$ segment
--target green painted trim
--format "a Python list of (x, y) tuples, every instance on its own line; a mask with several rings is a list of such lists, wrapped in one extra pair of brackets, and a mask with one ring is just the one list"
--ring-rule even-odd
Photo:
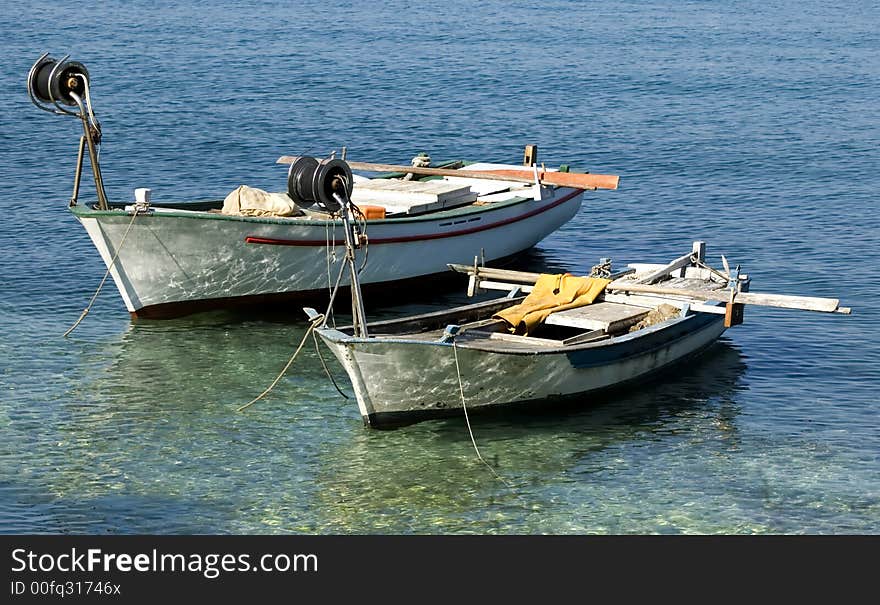
[[(193, 202), (157, 202), (153, 207), (172, 211), (151, 215), (152, 218), (184, 218), (200, 220), (221, 220), (263, 224), (297, 224), (305, 221), (295, 220), (299, 217), (283, 218), (248, 217), (224, 215), (203, 210), (194, 210), (182, 212), (174, 212), (174, 210), (186, 210), (180, 207), (189, 204), (204, 206), (211, 204), (221, 208), (224, 200), (198, 200)], [(491, 207), (469, 204), (450, 209), (409, 217), (404, 216), (385, 219), (371, 219), (369, 224), (382, 224), (415, 223), (482, 213), (498, 208), (502, 208), (532, 200), (532, 197), (513, 196), (508, 200), (492, 203)], [(120, 209), (98, 210), (91, 208), (86, 203), (68, 208), (73, 215), (79, 218), (117, 217), (131, 216)], [(431, 164), (435, 167), (446, 167), (459, 164), (463, 167), (473, 164), (475, 162), (460, 160), (453, 160)], [(311, 218), (307, 223), (314, 225), (339, 224), (340, 221)], [(406, 173), (386, 173), (373, 178), (393, 178)], [(120, 204), (111, 202), (112, 207)], [(443, 177), (426, 177), (430, 179)]]
[[(414, 223), (430, 221), (447, 218), (456, 218), (461, 216), (484, 213), (491, 210), (507, 207), (532, 200), (531, 197), (514, 196), (508, 200), (497, 202), (484, 206), (475, 206), (471, 204), (421, 215), (370, 220), (369, 224), (383, 224)], [(175, 218), (182, 218), (200, 220), (216, 220), (233, 221), (260, 224), (282, 224), (286, 225), (297, 224), (306, 222), (298, 217), (282, 218), (248, 217), (226, 215), (204, 211), (196, 211), (176, 212), (172, 211), (149, 215), (152, 219)], [(83, 205), (78, 205), (69, 208), (72, 214), (79, 218), (120, 217), (126, 217), (131, 215), (123, 210), (96, 210)], [(338, 220), (313, 219), (307, 219), (307, 224), (313, 225), (340, 224)], [(168, 210), (168, 204), (164, 204), (155, 206)]]

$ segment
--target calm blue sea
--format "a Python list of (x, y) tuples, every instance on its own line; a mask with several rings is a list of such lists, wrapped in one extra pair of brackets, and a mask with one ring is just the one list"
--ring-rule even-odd
[[(830, 3), (811, 0), (636, 2), (344, 2), (340, 1), (184, 3), (161, 0), (89, 3), (2, 0), (0, 86), (0, 532), (95, 533), (880, 533), (880, 347), (878, 343), (880, 243), (880, 7), (873, 1)], [(151, 187), (156, 200), (221, 198), (240, 184), (281, 191), (287, 173), (274, 162), (280, 154), (326, 155), (346, 145), (351, 159), (400, 163), (425, 150), (435, 158), (520, 162), (524, 144), (538, 144), (541, 162), (621, 175), (621, 189), (589, 194), (579, 215), (522, 260), (531, 268), (585, 270), (605, 256), (617, 262), (666, 261), (705, 239), (713, 263), (723, 255), (752, 275), (754, 291), (837, 297), (856, 311), (849, 317), (755, 308), (705, 356), (663, 380), (573, 413), (471, 420), (482, 454), (513, 487), (500, 483), (475, 457), (463, 419), (430, 422), (386, 433), (364, 430), (355, 405), (329, 384), (312, 349), (266, 399), (241, 414), (235, 409), (265, 389), (287, 360), (307, 327), (298, 308), (266, 315), (218, 312), (165, 322), (131, 321), (112, 283), (107, 285), (85, 322), (67, 340), (61, 336), (87, 303), (105, 271), (99, 256), (67, 209), (79, 131), (77, 122), (39, 111), (29, 103), (24, 84), (28, 68), (43, 50), (81, 60), (92, 74), (94, 104), (104, 127), (102, 170), (111, 199), (131, 199), (134, 187)], [(378, 318), (429, 304), (426, 300), (372, 310)]]

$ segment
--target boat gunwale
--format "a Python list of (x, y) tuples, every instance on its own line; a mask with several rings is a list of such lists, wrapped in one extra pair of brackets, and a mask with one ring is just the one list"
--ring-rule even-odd
[[(145, 216), (153, 218), (183, 218), (201, 220), (220, 220), (259, 224), (327, 226), (326, 225), (341, 225), (341, 219), (303, 218), (303, 216), (287, 217), (255, 217), (236, 215), (227, 215), (201, 210), (186, 210), (182, 208), (169, 208), (169, 204), (208, 203), (208, 201), (154, 203), (151, 208), (162, 209), (162, 213), (153, 213)], [(413, 216), (403, 216), (380, 219), (369, 219), (369, 225), (386, 225), (402, 223), (410, 224), (428, 222), (445, 219), (478, 214), (482, 215), (528, 202), (536, 201), (533, 197), (513, 196), (509, 199), (484, 205), (469, 204)], [(132, 214), (121, 208), (105, 210), (93, 209), (89, 203), (69, 207), (70, 212), (78, 218), (127, 217)], [(557, 199), (557, 195), (547, 206), (546, 210), (576, 198), (586, 190), (567, 187), (554, 188), (562, 197)], [(111, 202), (111, 206), (130, 205), (135, 202)]]
[[(508, 355), (533, 356), (566, 354), (586, 350), (597, 350), (623, 345), (678, 326), (685, 322), (697, 319), (702, 313), (693, 313), (685, 316), (677, 316), (639, 330), (610, 337), (602, 340), (569, 345), (537, 345), (533, 348), (523, 348), (505, 347), (500, 343), (493, 343), (486, 338), (478, 342), (455, 341), (455, 345), (460, 349)], [(453, 346), (453, 341), (423, 340), (413, 338), (381, 336), (355, 337), (343, 331), (351, 326), (345, 326), (341, 328), (315, 328), (318, 333), (335, 344), (344, 345), (373, 344), (428, 345), (449, 347)], [(687, 337), (712, 324), (713, 320), (722, 321), (723, 317), (714, 315), (701, 324), (679, 335), (660, 342), (648, 348), (639, 350), (628, 357), (642, 355), (663, 347)], [(451, 314), (466, 307), (460, 307), (447, 312)]]
[[(391, 327), (395, 324), (405, 325), (417, 322), (426, 322), (434, 319), (438, 319), (456, 314), (472, 311), (478, 311), (496, 306), (500, 306), (504, 303), (518, 303), (525, 299), (526, 295), (511, 297), (504, 295), (482, 301), (459, 306), (448, 309), (407, 316), (386, 320), (381, 320), (367, 323), (368, 330), (380, 329), (384, 327)], [(339, 329), (339, 331), (353, 328), (349, 325)]]

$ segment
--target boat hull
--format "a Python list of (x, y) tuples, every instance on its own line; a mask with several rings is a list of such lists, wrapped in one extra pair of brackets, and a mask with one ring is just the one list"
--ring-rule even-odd
[(318, 332), (337, 357), (350, 377), (364, 422), (372, 427), (395, 426), (425, 419), (463, 413), (462, 392), (469, 413), (511, 406), (554, 403), (565, 400), (578, 400), (586, 405), (595, 400), (592, 395), (641, 380), (695, 355), (716, 341), (725, 330), (722, 317), (710, 314), (696, 314), (665, 322), (636, 332), (597, 343), (542, 351), (511, 351), (489, 350), (484, 346), (470, 346), (465, 340), (455, 346), (449, 343), (372, 338), (368, 340), (353, 338), (338, 331), (323, 329)]
[[(345, 256), (342, 223), (330, 220), (233, 217), (211, 213), (157, 208), (151, 213), (132, 218), (128, 212), (91, 210), (80, 206), (72, 208), (105, 262), (130, 314), (140, 317), (173, 317), (204, 308), (271, 301), (280, 297), (326, 294), (334, 282)], [(497, 204), (460, 208), (417, 217), (368, 221), (367, 226), (368, 245), (358, 250), (358, 265), (367, 259), (359, 278), (364, 285), (386, 283), (446, 272), (448, 263), (471, 263), (476, 256), (492, 261), (513, 255), (530, 248), (572, 218), (580, 207), (584, 191), (575, 188), (547, 189), (541, 200), (520, 198)], [(345, 273), (340, 283), (348, 284)]]

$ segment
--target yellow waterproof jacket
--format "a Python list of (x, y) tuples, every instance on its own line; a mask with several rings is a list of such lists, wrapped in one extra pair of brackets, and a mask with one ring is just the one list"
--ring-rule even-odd
[(593, 302), (611, 281), (606, 278), (577, 277), (570, 274), (541, 274), (531, 293), (519, 304), (496, 313), (493, 317), (502, 319), (509, 324), (511, 333), (527, 334), (544, 321), (550, 313), (587, 305)]

